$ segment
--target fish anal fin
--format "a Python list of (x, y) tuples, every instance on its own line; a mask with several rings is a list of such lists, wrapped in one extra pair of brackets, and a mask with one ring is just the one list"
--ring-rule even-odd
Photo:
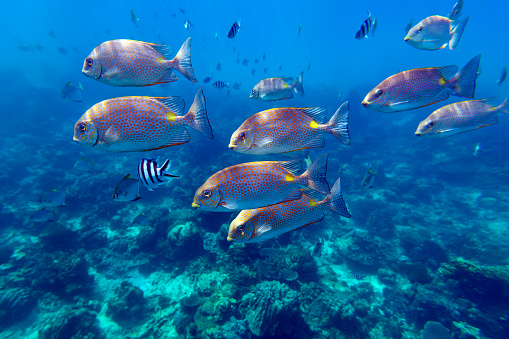
[(299, 188), (292, 190), (291, 192), (280, 201), (277, 203), (281, 203), (294, 200), (297, 200), (301, 198), (302, 194), (301, 190)]

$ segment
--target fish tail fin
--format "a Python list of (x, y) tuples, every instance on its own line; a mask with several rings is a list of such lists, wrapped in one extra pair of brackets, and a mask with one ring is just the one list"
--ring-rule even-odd
[(473, 99), (476, 87), (476, 82), (481, 55), (481, 53), (470, 60), (452, 79), (448, 81), (449, 85), (457, 95)]
[(497, 109), (504, 113), (509, 114), (509, 102), (508, 98), (504, 98), (506, 99), (497, 107), (495, 108)]
[(302, 96), (304, 96), (305, 95), (303, 85), (303, 72), (301, 72), (291, 86), (295, 92), (296, 93)]
[(197, 83), (198, 81), (195, 77), (191, 62), (191, 45), (192, 37), (188, 37), (183, 44), (179, 51), (175, 57), (172, 61), (176, 70), (178, 71), (188, 79), (192, 82)]
[(345, 202), (342, 196), (340, 180), (339, 177), (333, 186), (329, 195), (327, 195), (324, 201), (328, 209), (342, 216), (347, 218), (351, 218), (351, 215), (348, 210)]
[(449, 47), (451, 50), (455, 48), (459, 43), (467, 23), (469, 19), (469, 17), (465, 17), (453, 30), (453, 36), (449, 44)]
[(329, 186), (326, 180), (327, 162), (328, 158), (328, 154), (325, 154), (315, 160), (315, 162), (298, 178), (304, 181), (304, 185), (314, 190), (324, 194), (329, 194)]
[(167, 172), (171, 167), (171, 160), (169, 159), (167, 159), (163, 164), (160, 169), (162, 175), (166, 177), (178, 177), (180, 176)]
[(205, 97), (204, 96), (202, 86), (198, 91), (194, 99), (193, 103), (185, 117), (185, 120), (189, 126), (208, 137), (208, 138), (213, 139), (212, 129), (207, 116)]
[(351, 145), (351, 141), (349, 133), (348, 125), (349, 119), (349, 102), (347, 101), (341, 105), (337, 110), (330, 120), (326, 125), (331, 134), (342, 143), (345, 145)]

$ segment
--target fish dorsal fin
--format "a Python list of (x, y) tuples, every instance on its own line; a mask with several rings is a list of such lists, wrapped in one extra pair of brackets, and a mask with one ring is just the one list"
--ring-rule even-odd
[(292, 174), (297, 175), (298, 173), (301, 169), (302, 163), (300, 159), (291, 159), (293, 160), (286, 161), (282, 161), (278, 163), (278, 165)]
[(151, 43), (144, 43), (150, 46), (164, 57), (165, 59), (170, 60), (172, 59), (173, 50), (174, 50), (172, 46), (168, 45), (163, 45)]
[(292, 77), (282, 77), (284, 78), (280, 78), (286, 83), (289, 84), (293, 82), (294, 78)]
[(173, 96), (171, 97), (155, 97), (154, 99), (158, 101), (162, 104), (168, 109), (174, 113), (178, 116), (182, 116), (183, 114), (185, 104), (183, 98), (177, 96)]
[(446, 66), (440, 67), (436, 69), (442, 76), (445, 80), (450, 80), (458, 71), (458, 66), (454, 65), (450, 65)]
[(310, 107), (312, 108), (307, 108), (302, 110), (303, 114), (304, 113), (313, 119), (318, 123), (321, 124), (325, 123), (325, 121), (327, 114), (327, 109), (324, 107)]

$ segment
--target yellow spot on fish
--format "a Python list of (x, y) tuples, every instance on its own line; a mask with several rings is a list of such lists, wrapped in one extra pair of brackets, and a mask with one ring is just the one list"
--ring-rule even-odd
[(166, 59), (162, 56), (160, 56), (156, 58), (156, 62), (160, 64), (162, 64), (165, 60)]
[(293, 175), (288, 173), (287, 175), (286, 173), (286, 181), (290, 182), (294, 181), (294, 177)]
[(168, 120), (171, 122), (175, 122), (176, 120), (176, 116), (173, 112), (169, 111), (166, 116), (167, 117), (167, 121)]
[(444, 78), (440, 78), (439, 80), (439, 84), (441, 85), (444, 85), (446, 82)]
[(315, 207), (317, 204), (315, 200), (314, 199), (310, 199), (309, 204), (310, 207)]
[(310, 126), (312, 128), (317, 128), (319, 127), (318, 123), (314, 122), (316, 121), (311, 121)]

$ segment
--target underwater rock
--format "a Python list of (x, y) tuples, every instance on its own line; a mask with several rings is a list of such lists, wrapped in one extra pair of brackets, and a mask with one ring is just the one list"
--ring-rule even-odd
[(139, 232), (136, 238), (136, 243), (140, 250), (146, 252), (150, 252), (154, 250), (157, 242), (157, 234), (155, 229), (151, 227), (146, 226), (142, 226), (144, 227), (141, 227)]
[(458, 281), (462, 292), (466, 296), (477, 302), (485, 304), (492, 304), (509, 303), (509, 269), (503, 266), (482, 266), (460, 258), (443, 265), (439, 270), (440, 274), (444, 277)]
[(290, 289), (287, 285), (277, 281), (265, 281), (256, 285), (251, 292), (243, 296), (240, 305), (240, 311), (245, 316), (248, 326), (252, 333), (258, 336), (273, 335), (278, 327), (282, 327), (291, 326), (291, 320), (292, 316), (298, 308), (297, 292)]
[(51, 326), (39, 331), (39, 339), (58, 339), (77, 338), (98, 339), (105, 338), (98, 327), (98, 323), (95, 314), (86, 309), (78, 309), (70, 312), (66, 311), (63, 315), (55, 318), (54, 322)]
[(225, 298), (217, 294), (215, 294), (205, 299), (205, 303), (202, 303), (194, 315), (194, 320), (197, 326), (201, 331), (205, 331), (210, 332), (210, 330), (220, 324), (224, 323), (228, 317), (230, 313), (230, 306), (234, 301), (233, 299)]
[(140, 323), (143, 319), (147, 310), (147, 302), (143, 295), (142, 290), (138, 287), (127, 281), (123, 281), (119, 287), (115, 291), (116, 296), (108, 301), (108, 313), (115, 322), (125, 327), (131, 327)]
[(271, 248), (262, 248), (260, 251), (260, 255), (267, 257), (266, 259), (262, 260), (257, 260), (256, 265), (260, 271), (266, 278), (273, 279), (282, 279), (290, 281), (298, 278), (298, 273), (294, 271), (290, 268), (290, 262), (287, 256), (285, 251), (277, 249)]
[(426, 265), (419, 262), (414, 263), (402, 264), (401, 267), (402, 272), (406, 273), (407, 277), (412, 283), (416, 283), (423, 284), (430, 283), (433, 279), (429, 274)]
[(218, 234), (216, 233), (214, 233), (206, 232), (203, 241), (203, 246), (205, 250), (215, 252), (217, 251), (218, 243)]
[(73, 296), (88, 291), (92, 286), (95, 277), (88, 274), (88, 264), (84, 259), (80, 257), (80, 252), (72, 254), (61, 252), (50, 252), (48, 253), (43, 253), (38, 257), (39, 265), (34, 273), (34, 285), (54, 293), (58, 295), (62, 293), (66, 295)]
[(382, 268), (381, 268), (377, 270), (377, 275), (379, 280), (383, 283), (387, 285), (391, 285), (395, 284), (397, 277), (396, 273), (388, 269)]
[(422, 339), (450, 339), (452, 338), (450, 333), (448, 329), (444, 326), (441, 323), (432, 321), (428, 321), (425, 325), (423, 330), (421, 336)]
[(0, 298), (0, 328), (6, 327), (17, 321), (23, 320), (32, 310), (37, 304), (37, 299), (27, 290), (20, 288), (13, 288), (9, 289), (3, 289)]

